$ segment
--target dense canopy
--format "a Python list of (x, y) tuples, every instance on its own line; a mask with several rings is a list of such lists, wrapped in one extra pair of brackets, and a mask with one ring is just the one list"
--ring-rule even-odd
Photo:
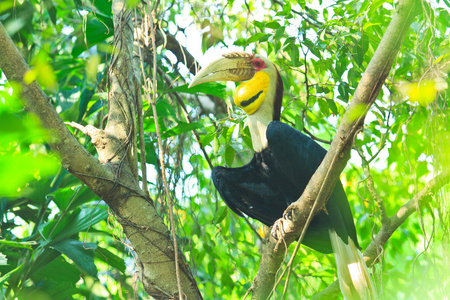
[[(239, 51), (264, 55), (279, 66), (284, 88), (281, 121), (306, 134), (328, 149), (370, 63), (385, 64), (385, 60), (371, 62), (399, 6), (410, 3), (411, 15), (405, 22), (404, 39), (380, 87), (361, 128), (355, 136), (348, 163), (340, 176), (352, 210), (358, 237), (363, 252), (379, 236), (384, 245), (373, 258), (373, 278), (378, 291), (386, 299), (440, 299), (449, 294), (449, 209), (450, 125), (450, 4), (447, 0), (427, 1), (412, 0), (388, 1), (295, 1), (291, 0), (253, 1), (139, 1), (101, 0), (4, 0), (0, 2), (0, 186), (1, 237), (0, 244), (0, 293), (7, 299), (113, 299), (170, 297), (161, 286), (177, 285), (177, 280), (163, 272), (171, 272), (182, 276), (183, 291), (201, 294), (204, 299), (243, 299), (258, 272), (270, 229), (256, 220), (238, 217), (224, 204), (210, 179), (213, 166), (243, 166), (254, 156), (245, 113), (233, 104), (234, 83), (207, 83), (188, 89), (188, 85), (200, 67), (228, 52)], [(296, 242), (289, 244), (279, 270), (289, 269), (274, 289), (272, 299), (306, 299), (318, 294), (336, 281), (334, 256), (322, 254), (302, 245), (295, 253)], [(9, 35), (30, 69), (16, 62), (20, 55), (7, 48)], [(38, 83), (46, 94), (33, 94), (27, 86)], [(149, 247), (156, 247), (167, 256), (154, 258)], [(285, 267), (294, 252), (292, 264)], [(355, 119), (364, 114), (362, 107)]]

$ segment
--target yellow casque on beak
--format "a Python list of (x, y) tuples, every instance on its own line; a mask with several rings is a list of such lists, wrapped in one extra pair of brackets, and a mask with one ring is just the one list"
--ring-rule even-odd
[(205, 82), (218, 81), (243, 81), (251, 79), (256, 72), (252, 62), (253, 56), (252, 54), (235, 52), (223, 55), (223, 57), (213, 62), (198, 72), (189, 86), (189, 88)]

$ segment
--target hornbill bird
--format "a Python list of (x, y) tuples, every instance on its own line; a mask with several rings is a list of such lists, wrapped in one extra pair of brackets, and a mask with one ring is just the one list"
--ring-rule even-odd
[[(255, 153), (252, 160), (242, 167), (232, 168), (218, 166), (213, 169), (212, 176), (215, 186), (222, 198), (231, 210), (240, 216), (246, 215), (270, 226), (282, 216), (286, 208), (300, 197), (313, 174), (325, 156), (326, 150), (310, 138), (288, 125), (280, 122), (280, 117), (283, 94), (283, 85), (281, 77), (275, 64), (262, 55), (234, 52), (223, 56), (198, 72), (189, 86), (190, 87), (206, 82), (217, 81), (243, 81), (238, 87), (234, 96), (234, 103), (245, 111)], [(345, 299), (375, 299), (375, 291), (368, 271), (361, 253), (349, 204), (341, 182), (338, 181), (324, 209), (315, 216), (309, 226), (302, 242), (304, 245), (323, 253), (334, 253), (337, 266), (340, 287)]]

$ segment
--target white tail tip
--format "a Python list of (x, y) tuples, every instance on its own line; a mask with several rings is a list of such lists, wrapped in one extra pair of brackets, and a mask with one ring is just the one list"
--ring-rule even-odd
[(335, 257), (341, 292), (346, 300), (373, 300), (377, 299), (375, 289), (373, 284), (367, 267), (360, 251), (349, 237), (347, 244), (340, 238), (334, 230), (329, 230), (329, 233)]

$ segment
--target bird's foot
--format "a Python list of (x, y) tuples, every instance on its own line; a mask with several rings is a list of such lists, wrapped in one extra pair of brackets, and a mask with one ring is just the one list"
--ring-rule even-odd
[(281, 218), (276, 221), (275, 222), (272, 227), (271, 232), (272, 237), (276, 240), (280, 240), (284, 238), (285, 233), (283, 225), (283, 218)]
[(287, 228), (291, 228), (290, 224), (287, 224), (287, 222), (292, 223), (292, 211), (289, 206), (283, 214), (283, 217), (277, 220), (274, 224), (271, 230), (271, 234), (274, 239), (278, 240), (282, 240), (286, 234), (288, 232), (284, 229)]

